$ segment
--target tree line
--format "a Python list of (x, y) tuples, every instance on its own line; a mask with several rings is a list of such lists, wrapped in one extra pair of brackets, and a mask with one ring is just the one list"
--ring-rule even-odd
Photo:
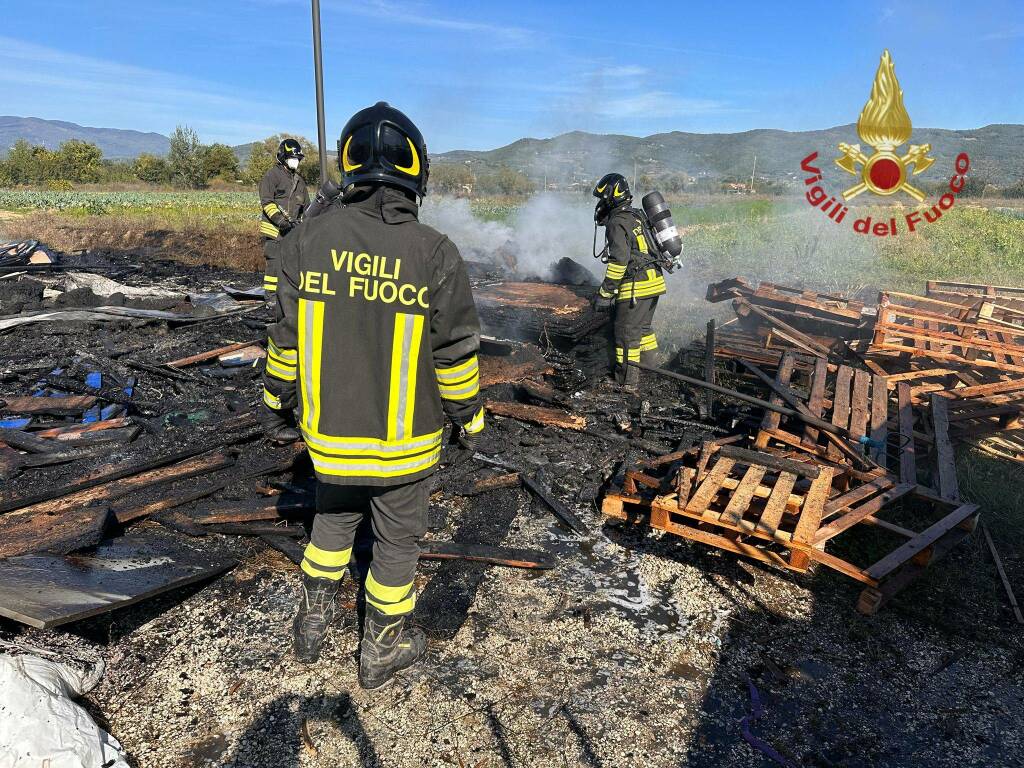
[[(92, 143), (80, 140), (65, 141), (55, 150), (19, 139), (0, 162), (0, 187), (45, 186), (51, 189), (70, 189), (77, 184), (106, 184), (139, 182), (188, 189), (203, 189), (217, 182), (228, 184), (257, 184), (265, 172), (275, 163), (278, 144), (287, 136), (279, 134), (254, 143), (245, 162), (241, 162), (232, 147), (222, 143), (203, 144), (193, 129), (187, 126), (178, 126), (170, 137), (169, 151), (165, 157), (145, 152), (132, 160), (105, 159), (99, 147)], [(300, 165), (300, 172), (310, 185), (319, 185), (319, 155), (315, 145), (305, 137), (293, 136), (302, 144), (306, 156)]]

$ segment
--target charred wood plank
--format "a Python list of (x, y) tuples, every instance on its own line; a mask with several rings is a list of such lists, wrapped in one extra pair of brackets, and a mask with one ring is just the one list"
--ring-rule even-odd
[(97, 397), (89, 395), (61, 397), (57, 396), (45, 397), (19, 396), (0, 399), (0, 410), (11, 413), (24, 414), (77, 415), (91, 407), (96, 403)]
[(514, 403), (487, 400), (484, 407), (495, 415), (508, 417), (545, 426), (551, 426), (578, 431), (584, 430), (588, 424), (585, 417), (569, 413), (558, 409)]
[(0, 559), (40, 551), (64, 554), (99, 543), (110, 519), (109, 509), (102, 507), (87, 507), (83, 506), (61, 514), (41, 514), (14, 519), (0, 518)]
[[(140, 483), (147, 484), (164, 479), (174, 479), (174, 472), (179, 472), (184, 468), (169, 466), (216, 450), (221, 447), (245, 440), (245, 434), (237, 436), (221, 437), (211, 441), (135, 464), (126, 464), (121, 460), (115, 460), (106, 465), (95, 468), (64, 484), (26, 496), (6, 496), (0, 499), (0, 513), (7, 513), (15, 510), (39, 512), (52, 509), (42, 505), (51, 504), (53, 510), (77, 501), (67, 497), (101, 485), (105, 488), (89, 496), (91, 501), (97, 498), (111, 498), (123, 489), (128, 492)], [(215, 464), (226, 458), (223, 454), (211, 454), (219, 459), (209, 457), (198, 465), (205, 466), (205, 461)], [(126, 478), (134, 478), (133, 482), (114, 487), (110, 484)]]
[(818, 478), (822, 468), (814, 464), (800, 462), (775, 456), (762, 452), (739, 448), (731, 445), (724, 445), (718, 448), (718, 453), (722, 456), (734, 459), (749, 466), (762, 466), (782, 472), (786, 472), (811, 479)]
[(261, 343), (262, 339), (249, 341), (235, 343), (190, 356), (165, 363), (164, 365), (171, 368), (177, 369), (216, 358), (223, 354), (232, 352)]

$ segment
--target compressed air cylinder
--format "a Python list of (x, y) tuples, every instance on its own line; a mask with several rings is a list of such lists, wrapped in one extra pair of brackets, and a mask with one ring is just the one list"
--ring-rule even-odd
[(673, 258), (678, 256), (682, 253), (683, 245), (677, 229), (674, 223), (669, 206), (660, 192), (654, 191), (649, 193), (642, 198), (642, 207), (651, 225), (660, 250)]

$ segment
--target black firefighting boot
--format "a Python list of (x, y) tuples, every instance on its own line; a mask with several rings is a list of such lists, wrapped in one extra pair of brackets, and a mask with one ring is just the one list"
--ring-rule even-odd
[(294, 654), (297, 660), (303, 663), (314, 663), (319, 657), (321, 648), (336, 611), (335, 601), (341, 581), (315, 577), (302, 573), (302, 594), (298, 611), (293, 623)]
[(260, 407), (258, 418), (267, 439), (279, 444), (293, 443), (301, 438), (301, 434), (289, 421), (282, 411), (277, 411), (262, 403)]
[(405, 626), (405, 616), (388, 616), (367, 602), (363, 635), (360, 647), (359, 684), (366, 689), (375, 689), (387, 682), (398, 672), (415, 664), (426, 651), (426, 635), (418, 628)]
[(640, 369), (633, 365), (627, 365), (624, 378), (621, 387), (623, 391), (629, 393), (637, 393), (639, 389), (640, 373)]

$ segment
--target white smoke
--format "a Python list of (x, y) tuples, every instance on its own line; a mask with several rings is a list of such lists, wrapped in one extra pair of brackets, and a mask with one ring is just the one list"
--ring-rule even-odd
[[(571, 258), (600, 279), (603, 274), (603, 265), (592, 257), (593, 234), (593, 208), (580, 197), (553, 193), (541, 193), (531, 197), (509, 217), (508, 222), (487, 221), (474, 215), (467, 199), (427, 198), (422, 211), (422, 220), (448, 236), (467, 259), (491, 261), (499, 250), (503, 248), (516, 255), (518, 276), (525, 277), (550, 278), (552, 266), (564, 257)], [(598, 230), (598, 251), (603, 247), (603, 229)]]

